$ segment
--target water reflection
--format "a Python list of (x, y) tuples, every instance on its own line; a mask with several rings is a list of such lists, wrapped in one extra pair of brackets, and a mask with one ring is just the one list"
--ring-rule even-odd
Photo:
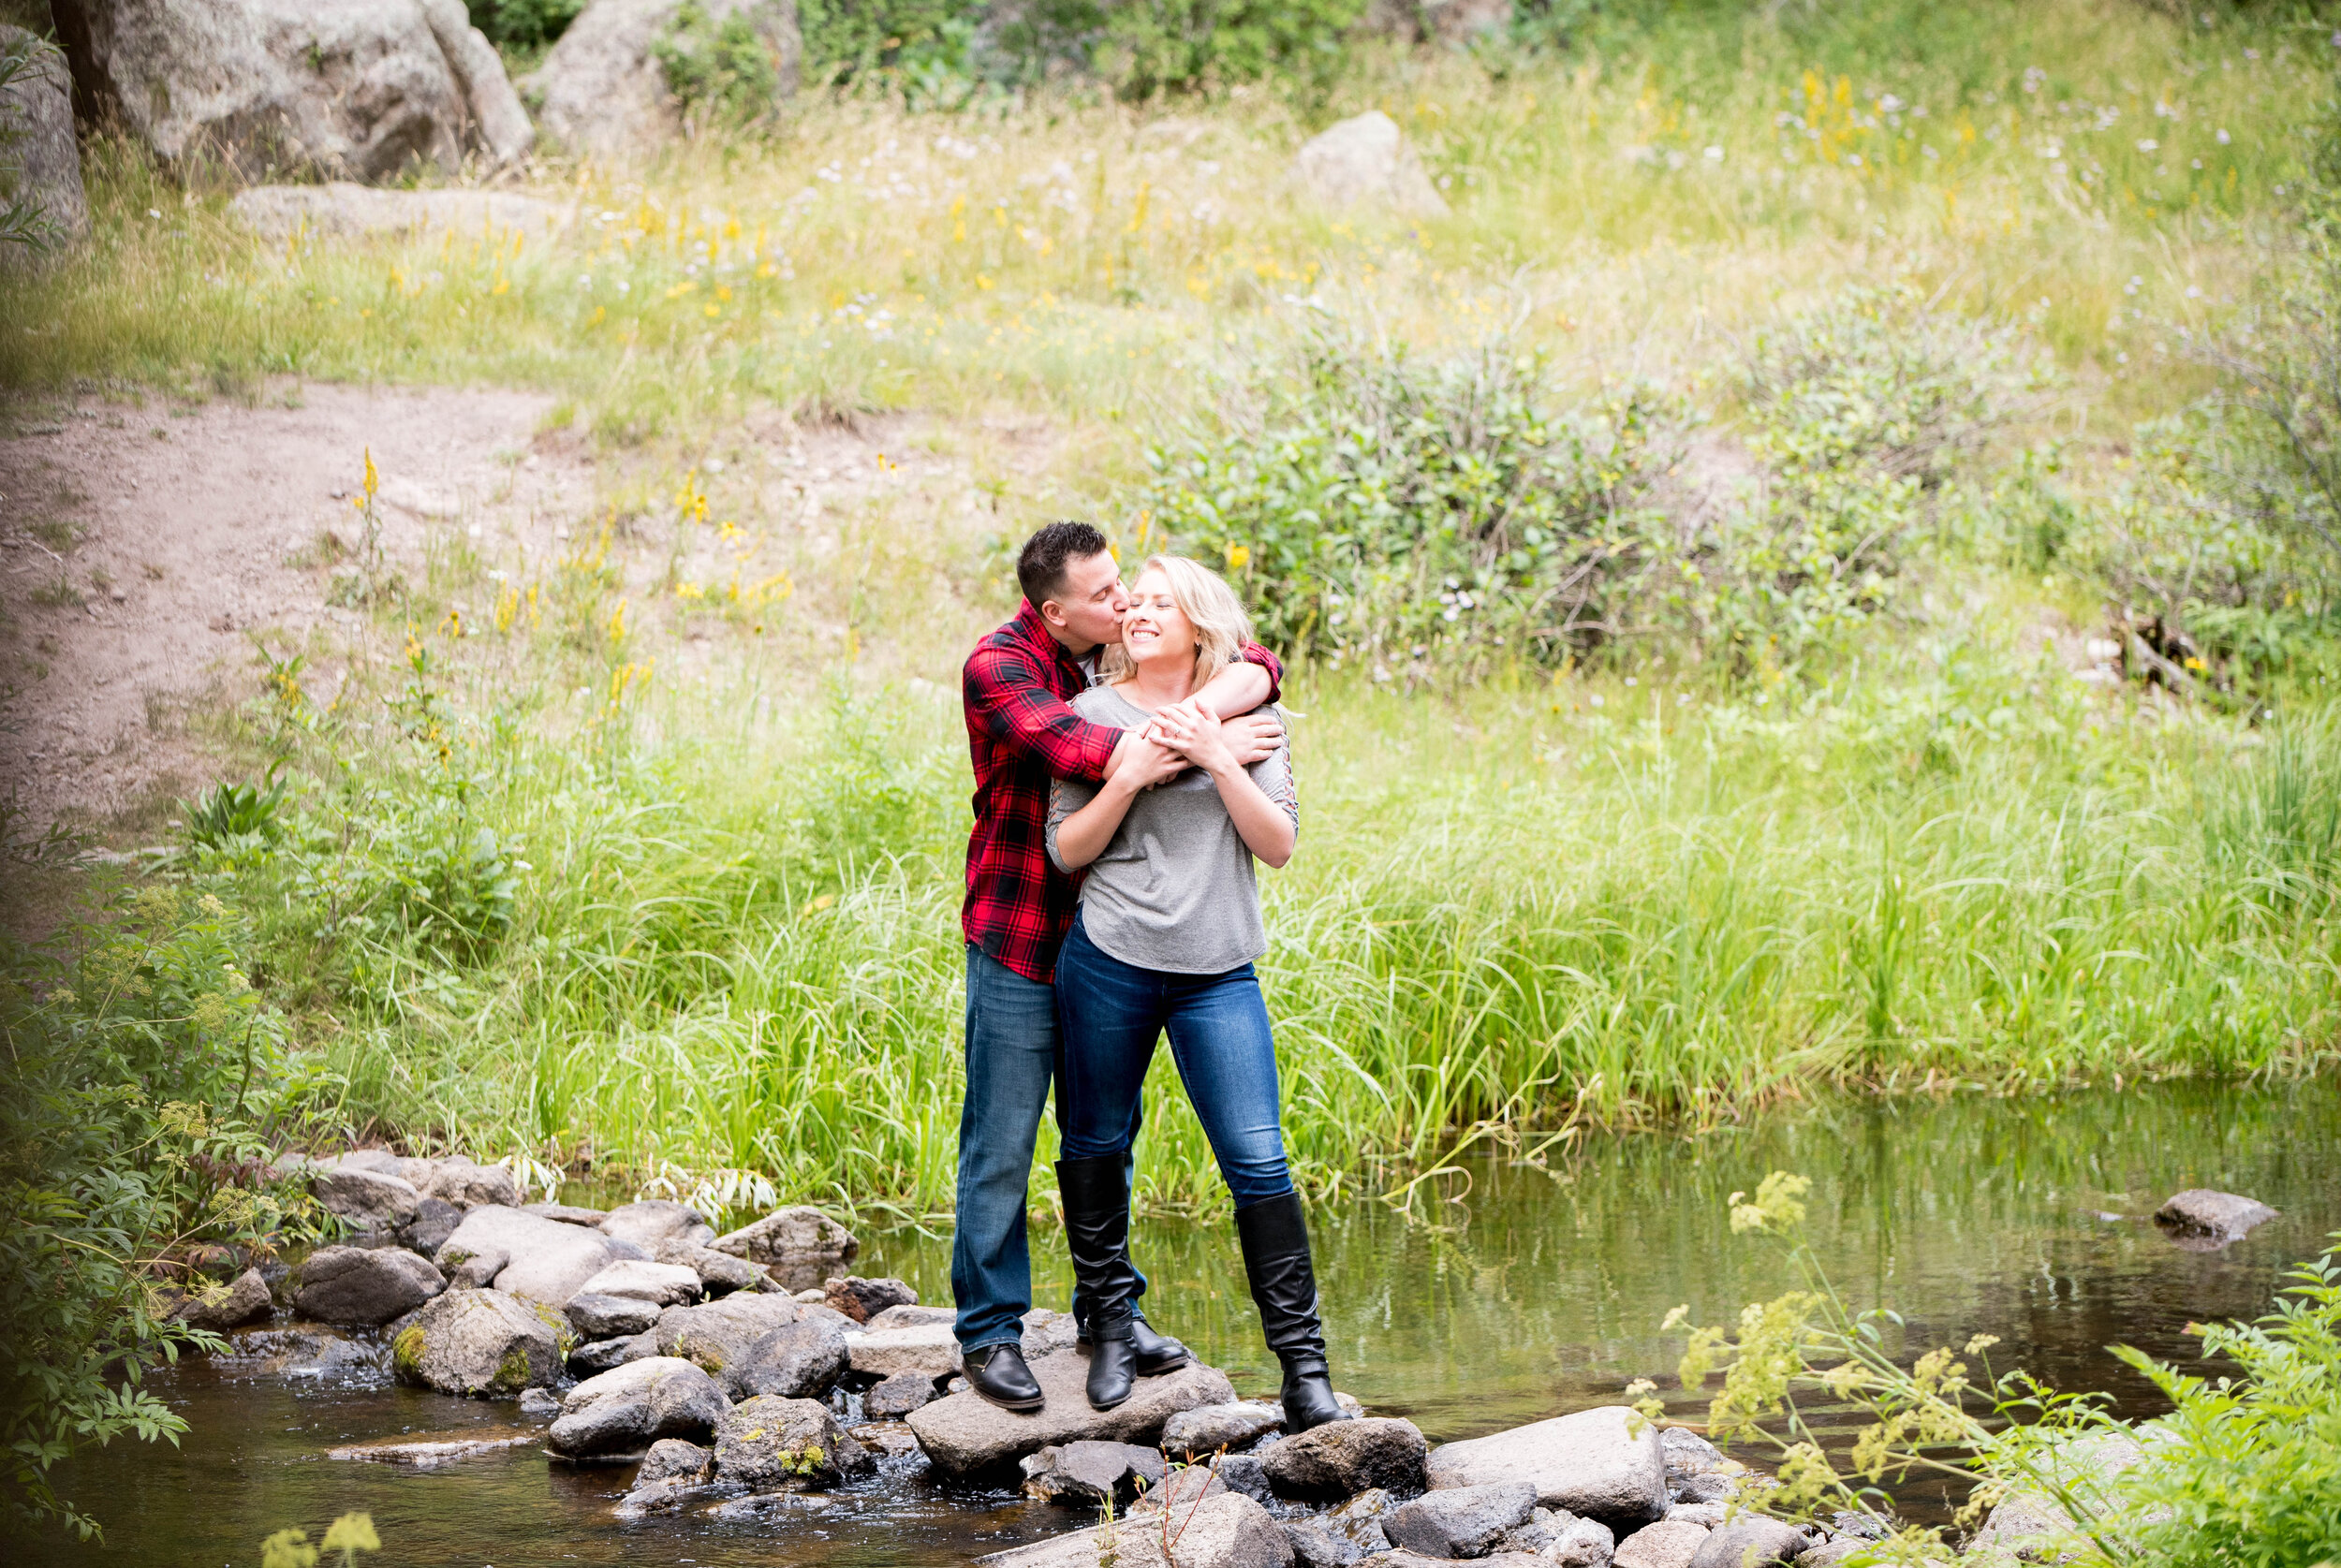
[[(2151, 1391), (2102, 1349), (2122, 1341), (2171, 1360), (2190, 1356), (2187, 1321), (2261, 1312), (2290, 1264), (2314, 1253), (2341, 1224), (2341, 1195), (2328, 1179), (2341, 1147), (2341, 1092), (2321, 1082), (2265, 1089), (2181, 1085), (2013, 1101), (1971, 1096), (1799, 1107), (1700, 1139), (1600, 1138), (1541, 1169), (1487, 1160), (1471, 1168), (1467, 1195), (1401, 1214), (1376, 1203), (1315, 1217), (1337, 1380), (1379, 1411), (1408, 1415), (1438, 1442), (1614, 1399), (1630, 1378), (1653, 1376), (1687, 1414), (1693, 1403), (1671, 1387), (1680, 1341), (1656, 1331), (1668, 1309), (1686, 1303), (1695, 1321), (1720, 1322), (1791, 1283), (1763, 1246), (1728, 1236), (1725, 1203), (1774, 1168), (1812, 1177), (1812, 1238), (1849, 1300), (1892, 1305), (1910, 1319), (1914, 1346), (1996, 1333), (2002, 1356), (2064, 1386), (2112, 1388), (2131, 1414), (2150, 1410)], [(744, 1524), (683, 1518), (614, 1525), (607, 1512), (626, 1473), (553, 1468), (533, 1451), (493, 1455), (418, 1474), (323, 1459), (333, 1443), (508, 1421), (510, 1408), (349, 1382), (316, 1387), (226, 1377), (199, 1366), (167, 1377), (162, 1386), (196, 1429), (180, 1452), (121, 1443), (76, 1467), (69, 1484), (110, 1522), (105, 1558), (150, 1562), (249, 1564), (263, 1535), (287, 1522), (314, 1527), (349, 1507), (373, 1511), (390, 1563), (945, 1564), (1067, 1526), (1067, 1515), (997, 1492), (952, 1491), (924, 1480), (916, 1458), (814, 1509)], [(1254, 1391), (1274, 1387), (1228, 1225), (1150, 1224), (1141, 1228), (1151, 1314)], [(2281, 1217), (2225, 1252), (2190, 1254), (2167, 1243), (2143, 1218), (2169, 1192), (2201, 1184), (2250, 1194), (2277, 1207)], [(948, 1238), (904, 1232), (871, 1238), (857, 1269), (908, 1278), (927, 1301), (948, 1300)], [(1070, 1277), (1059, 1265), (1042, 1278), (1041, 1303), (1064, 1307)], [(86, 1555), (40, 1547), (33, 1562)]]

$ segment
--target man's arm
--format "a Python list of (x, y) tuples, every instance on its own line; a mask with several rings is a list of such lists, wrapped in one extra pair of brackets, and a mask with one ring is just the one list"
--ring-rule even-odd
[[(1256, 709), (1276, 700), (1280, 691), (1281, 666), (1274, 654), (1254, 642), (1244, 645), (1242, 660), (1228, 667), (1174, 710), (1188, 710), (1195, 720), (1205, 711), (1225, 722), (1224, 738), (1241, 767), (1265, 760), (1284, 740), (1284, 725), (1273, 715), (1253, 715)], [(1161, 744), (1162, 731), (1160, 724), (1149, 725), (1145, 733), (1149, 740)]]
[(1027, 660), (1009, 650), (979, 647), (967, 662), (963, 671), (963, 697), (967, 714), (987, 735), (1019, 752), (1043, 760), (1056, 776), (1101, 781), (1134, 737), (1129, 732), (1088, 721), (1048, 688)]

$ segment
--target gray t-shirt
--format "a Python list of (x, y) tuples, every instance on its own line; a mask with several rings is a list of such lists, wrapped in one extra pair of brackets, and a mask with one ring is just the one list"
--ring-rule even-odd
[[(1253, 860), (1209, 775), (1197, 768), (1137, 796), (1103, 853), (1089, 867), (1080, 895), (1087, 937), (1109, 955), (1136, 967), (1178, 974), (1211, 975), (1229, 971), (1260, 956), (1267, 947)], [(1075, 696), (1071, 706), (1091, 722), (1126, 729), (1141, 729), (1153, 716), (1103, 684)], [(1057, 834), (1063, 821), (1096, 799), (1100, 784), (1058, 777), (1053, 782), (1046, 833), (1048, 853), (1058, 865)], [(1249, 769), (1250, 777), (1299, 824), (1299, 812), (1287, 743)]]

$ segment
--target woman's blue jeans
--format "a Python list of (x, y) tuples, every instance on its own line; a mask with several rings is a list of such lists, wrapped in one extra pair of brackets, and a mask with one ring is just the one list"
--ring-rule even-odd
[(1168, 1033), (1178, 1069), (1238, 1209), (1293, 1192), (1281, 1136), (1279, 1087), (1269, 1017), (1251, 964), (1211, 976), (1172, 974), (1136, 967), (1111, 957), (1090, 941), (1078, 916), (1058, 959), (1054, 985), (1064, 1050), (1058, 1087), (1062, 1152), (1068, 1159), (1124, 1154), (1136, 1139), (1142, 1115), (1141, 1089), (1159, 1037)]

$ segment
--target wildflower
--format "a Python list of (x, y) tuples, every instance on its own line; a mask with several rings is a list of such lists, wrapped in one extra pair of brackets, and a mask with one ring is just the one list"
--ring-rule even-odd
[(1250, 552), (1247, 547), (1242, 544), (1229, 544), (1226, 550), (1226, 560), (1229, 570), (1241, 570), (1248, 564), (1250, 558)]
[(368, 446), (363, 451), (363, 472), (362, 486), (365, 498), (371, 501), (378, 488), (378, 474)]
[(2207, 663), (2199, 656), (2188, 656), (2184, 662), (2186, 668), (2191, 671), (2200, 672), (2207, 669)]

